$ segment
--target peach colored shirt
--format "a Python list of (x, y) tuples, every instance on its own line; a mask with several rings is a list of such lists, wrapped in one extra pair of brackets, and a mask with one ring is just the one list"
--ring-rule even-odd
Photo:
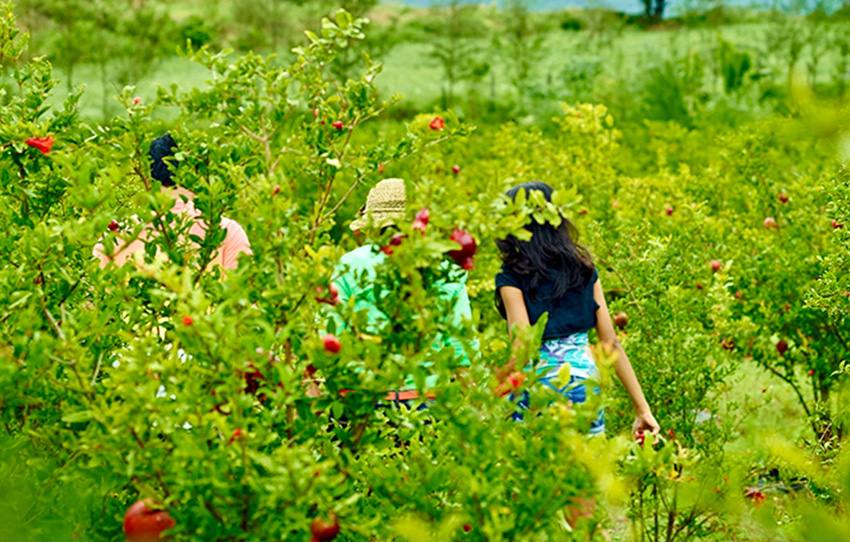
[[(237, 268), (239, 254), (252, 254), (249, 241), (243, 227), (232, 219), (221, 217), (221, 226), (226, 232), (225, 237), (211, 261), (211, 265), (218, 265), (227, 270)], [(122, 265), (136, 254), (145, 251), (145, 241), (152, 233), (152, 227), (148, 226), (143, 232), (140, 239), (136, 239), (127, 244), (117, 246), (111, 256), (106, 255), (102, 241), (95, 246), (93, 252), (100, 261), (100, 266), (104, 267), (112, 262), (118, 265)], [(194, 220), (188, 234), (204, 237), (206, 230), (206, 224), (199, 218), (201, 213), (195, 208), (191, 199), (185, 201), (178, 197), (172, 209), (172, 214), (183, 213), (190, 215)], [(186, 194), (188, 190), (181, 193)]]

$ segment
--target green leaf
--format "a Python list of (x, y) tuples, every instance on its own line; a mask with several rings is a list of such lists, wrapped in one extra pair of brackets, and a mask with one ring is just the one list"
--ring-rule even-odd
[(88, 421), (93, 419), (93, 413), (89, 410), (82, 410), (66, 414), (62, 416), (62, 421), (68, 423), (78, 423)]
[(394, 527), (395, 532), (404, 539), (410, 542), (433, 542), (430, 532), (430, 526), (422, 520), (412, 515), (408, 515), (398, 520)]
[(336, 14), (335, 18), (337, 23), (341, 29), (346, 29), (351, 25), (352, 21), (352, 16), (346, 10), (340, 9)]

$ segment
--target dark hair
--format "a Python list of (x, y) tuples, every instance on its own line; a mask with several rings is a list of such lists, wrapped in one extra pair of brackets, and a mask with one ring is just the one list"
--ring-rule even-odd
[(164, 159), (174, 156), (174, 151), (178, 146), (170, 134), (166, 133), (152, 141), (149, 151), (149, 156), (151, 160), (151, 174), (153, 178), (160, 182), (163, 187), (172, 187), (176, 184), (172, 179), (173, 173)]
[[(546, 223), (542, 224), (533, 219), (525, 227), (532, 235), (530, 241), (522, 241), (511, 235), (497, 242), (502, 258), (505, 270), (521, 277), (528, 286), (530, 297), (534, 298), (539, 287), (548, 282), (553, 283), (552, 294), (554, 299), (562, 297), (567, 291), (584, 286), (592, 275), (594, 267), (591, 256), (587, 249), (577, 243), (578, 233), (575, 226), (563, 215), (558, 226)], [(521, 189), (528, 195), (534, 191), (542, 192), (547, 202), (551, 200), (553, 190), (548, 184), (539, 181), (524, 183), (514, 187), (506, 193), (514, 200)]]

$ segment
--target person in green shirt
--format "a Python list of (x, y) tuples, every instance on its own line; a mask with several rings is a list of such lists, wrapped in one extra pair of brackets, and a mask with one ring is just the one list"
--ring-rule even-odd
[[(345, 254), (338, 264), (333, 282), (337, 289), (339, 301), (344, 304), (353, 301), (355, 312), (365, 312), (368, 329), (374, 332), (384, 327), (390, 318), (377, 306), (374, 286), (380, 266), (386, 261), (387, 254), (376, 245), (366, 244)], [(405, 183), (402, 179), (393, 178), (380, 181), (369, 192), (366, 203), (359, 217), (353, 221), (350, 227), (355, 233), (371, 225), (379, 229), (390, 228), (405, 217), (406, 201)], [(467, 272), (446, 260), (449, 279), (436, 282), (433, 287), (437, 295), (451, 306), (450, 317), (452, 326), (458, 328), (467, 320), (471, 319), (471, 308), (466, 288)], [(459, 365), (469, 365), (470, 361), (462, 341), (456, 337), (437, 336), (431, 346), (436, 350), (452, 348)], [(389, 392), (388, 400), (409, 401), (420, 397), (412, 376), (408, 374), (401, 389)], [(433, 389), (437, 379), (436, 375), (429, 375), (425, 381), (426, 397), (434, 397), (427, 391)], [(345, 328), (346, 323), (337, 317), (336, 324)]]

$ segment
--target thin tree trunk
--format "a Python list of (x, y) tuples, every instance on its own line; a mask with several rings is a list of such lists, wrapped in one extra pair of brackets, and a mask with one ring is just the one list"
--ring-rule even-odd
[(107, 91), (108, 84), (107, 67), (105, 58), (101, 58), (100, 63), (101, 88), (102, 92), (101, 99), (102, 114), (104, 121), (108, 116), (108, 89)]

